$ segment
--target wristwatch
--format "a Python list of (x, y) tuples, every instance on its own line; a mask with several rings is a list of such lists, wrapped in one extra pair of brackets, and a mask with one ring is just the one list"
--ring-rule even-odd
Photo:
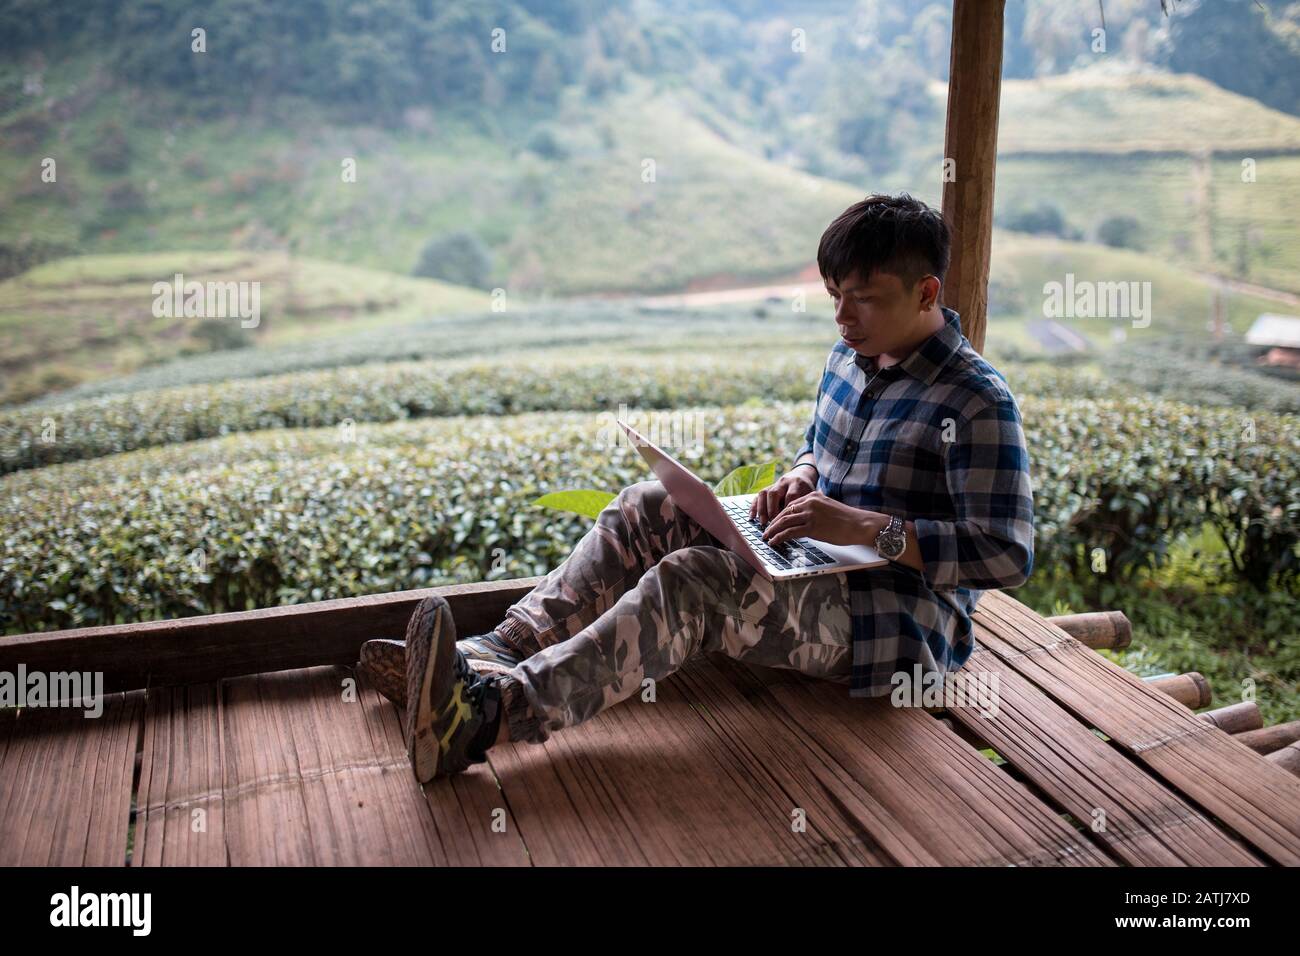
[(896, 515), (892, 515), (888, 525), (879, 532), (875, 541), (875, 548), (879, 554), (892, 560), (900, 557), (904, 552), (906, 545), (906, 539), (903, 520)]

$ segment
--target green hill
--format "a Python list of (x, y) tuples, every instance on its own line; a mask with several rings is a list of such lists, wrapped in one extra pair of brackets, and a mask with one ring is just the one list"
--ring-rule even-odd
[(1002, 86), (999, 129), (999, 156), (1030, 152), (1051, 154), (1220, 151), (1247, 155), (1252, 151), (1300, 151), (1300, 118), (1228, 91), (1197, 75), (1092, 69), (1029, 80), (1005, 80)]
[[(72, 394), (49, 396), (55, 400), (401, 360), (583, 351), (614, 353), (828, 347), (833, 337), (828, 299), (813, 292), (806, 313), (791, 313), (789, 302), (657, 313), (627, 302), (558, 303), (548, 307), (514, 299), (506, 314), (490, 313), (487, 293), (360, 268), (273, 253), (160, 254), (80, 257), (47, 264), (0, 284), (0, 354), (6, 371), (0, 405), (18, 403), (72, 388)], [(1148, 329), (1105, 318), (1062, 319), (1101, 352), (1114, 346), (1113, 329), (1125, 327), (1127, 340), (1137, 341), (1169, 335), (1204, 336), (1214, 290), (1213, 281), (1149, 253), (994, 230), (988, 354), (1042, 355), (1042, 346), (1028, 333), (1028, 323), (1043, 317), (1044, 285), (1072, 273), (1077, 281), (1152, 283), (1152, 321)], [(202, 281), (238, 279), (262, 282), (262, 321), (256, 330), (243, 331), (238, 320), (219, 320), (221, 337), (207, 339), (199, 319), (153, 318), (150, 284), (178, 273)], [(1226, 325), (1239, 334), (1276, 303), (1255, 296), (1228, 292), (1224, 297)]]
[[(159, 118), (167, 94), (114, 67), (121, 52), (73, 44), (43, 68), (41, 97), (20, 94), (28, 67), (15, 59), (0, 68), (0, 267), (17, 269), (36, 259), (59, 259), (0, 285), (0, 403), (16, 403), (77, 385), (101, 382), (199, 353), (320, 341), (488, 307), (488, 292), (409, 276), (432, 239), (467, 233), (491, 255), (484, 288), (503, 288), (512, 304), (556, 296), (673, 291), (698, 285), (782, 282), (808, 266), (826, 222), (865, 192), (903, 189), (938, 204), (946, 85), (934, 80), (916, 126), (889, 173), (846, 182), (814, 175), (774, 149), (766, 128), (779, 118), (737, 104), (755, 91), (730, 90), (690, 52), (676, 71), (650, 61), (597, 88), (574, 72), (544, 102), (506, 97), (489, 110), (437, 110), (417, 99), (398, 111), (339, 110), (291, 85), (236, 112), (226, 100)], [(1200, 333), (1210, 290), (1200, 271), (1300, 291), (1300, 120), (1189, 75), (1091, 69), (1004, 83), (995, 215), (1003, 227), (1045, 203), (1059, 211), (1062, 236), (1021, 241), (1005, 228), (996, 235), (991, 319), (1002, 324), (1004, 341), (1035, 351), (1024, 325), (1041, 307), (1042, 283), (1071, 271), (1103, 281), (1154, 281), (1166, 325)], [(151, 317), (149, 288), (177, 272), (201, 279), (237, 278), (262, 282), (264, 321), (256, 332)], [(811, 103), (793, 104), (812, 155), (846, 146)], [(1228, 303), (1236, 330), (1276, 303), (1234, 295)], [(1103, 230), (1122, 216), (1133, 221), (1126, 251), (1100, 244)], [(1109, 345), (1108, 328), (1083, 322), (1078, 327), (1100, 347)], [(810, 61), (789, 73), (794, 90), (808, 89)], [(815, 41), (825, 44), (834, 15), (822, 10)], [(46, 156), (58, 163), (54, 183), (40, 177)], [(1255, 181), (1242, 182), (1242, 158), (1255, 160)], [(465, 94), (469, 103), (496, 98), (487, 88)]]
[[(1205, 334), (1216, 284), (1212, 279), (1191, 272), (1150, 253), (994, 230), (993, 263), (993, 291), (1010, 290), (990, 303), (990, 313), (996, 318), (1043, 318), (1044, 284), (1051, 282), (1065, 283), (1067, 273), (1073, 274), (1075, 282), (1151, 282), (1151, 325), (1136, 329), (1131, 322), (1106, 319), (1069, 318), (1061, 320), (1092, 339), (1098, 349), (1110, 347), (1112, 327), (1124, 327), (1130, 340), (1175, 334), (1193, 336)], [(1260, 313), (1278, 308), (1270, 299), (1227, 291), (1223, 294), (1226, 326), (1241, 335)]]
[[(1003, 81), (995, 196), (995, 221), (1005, 226), (1028, 211), (1050, 206), (1059, 212), (1068, 236), (1099, 243), (1102, 224), (1119, 217), (1133, 218), (1132, 246), (1175, 265), (1293, 292), (1300, 291), (1300, 250), (1295, 223), (1300, 222), (1300, 118), (1274, 110), (1192, 75), (1103, 71), (1099, 69), (1029, 80)], [(935, 174), (942, 159), (942, 132), (937, 126), (925, 136), (925, 146), (904, 171), (882, 183), (890, 189), (906, 188), (934, 203), (941, 198)], [(937, 106), (946, 102), (946, 84), (933, 83), (930, 90)], [(1243, 160), (1249, 160), (1253, 181), (1243, 181)]]
[[(633, 76), (624, 91), (595, 102), (571, 96), (540, 124), (505, 112), (487, 124), (414, 111), (396, 128), (339, 125), (308, 103), (291, 115), (185, 119), (160, 130), (146, 109), (112, 86), (91, 97), (94, 81), (53, 91), (59, 120), (30, 125), (28, 113), (9, 121), (0, 144), (0, 203), (10, 257), (76, 252), (169, 252), (181, 249), (279, 251), (409, 275), (430, 239), (463, 230), (477, 236), (495, 257), (490, 282), (519, 295), (675, 290), (711, 276), (758, 280), (790, 274), (806, 265), (822, 228), (843, 207), (870, 190), (904, 188), (937, 203), (942, 128), (927, 128), (901, 173), (854, 185), (818, 177), (765, 158), (753, 136), (692, 94)], [(1286, 289), (1300, 289), (1300, 246), (1292, 238), (1300, 206), (1300, 121), (1190, 76), (1093, 73), (1005, 83), (996, 197), (999, 220), (1046, 201), (1058, 206), (1068, 226), (1091, 240), (1109, 217), (1134, 216), (1138, 247), (1197, 268)], [(49, 154), (59, 160), (57, 183), (41, 183), (39, 157)], [(1243, 158), (1255, 160), (1255, 182), (1242, 183)], [(117, 160), (102, 155), (101, 143), (125, 143)], [(355, 160), (356, 182), (343, 181), (343, 162)]]
[[(443, 313), (480, 311), (488, 307), (488, 294), (431, 280), (411, 278), (272, 252), (226, 252), (87, 256), (47, 263), (0, 284), (0, 404), (15, 402), (85, 382), (126, 374), (145, 366), (191, 354), (269, 344)], [(245, 329), (238, 318), (204, 320), (178, 315), (154, 316), (154, 282), (171, 282), (178, 272), (186, 281), (259, 283), (260, 315), (257, 327)]]
[[(0, 146), (0, 212), (11, 226), (9, 241), (62, 251), (126, 252), (266, 248), (410, 274), (429, 240), (462, 229), (477, 235), (496, 255), (492, 282), (519, 294), (675, 289), (702, 275), (768, 276), (801, 268), (825, 223), (862, 193), (853, 187), (813, 177), (764, 160), (728, 142), (684, 109), (678, 98), (640, 82), (599, 109), (581, 103), (565, 109), (529, 138), (524, 130), (485, 131), (462, 119), (412, 120), (405, 129), (326, 125), (309, 112), (289, 124), (248, 117), (184, 123), (164, 132), (115, 93), (67, 124), (72, 142), (55, 149), (61, 131), (52, 127), (40, 144)], [(95, 169), (91, 140), (118, 129), (130, 145), (124, 171)], [(57, 184), (41, 184), (37, 157), (48, 152), (60, 159)], [(356, 182), (343, 182), (344, 161), (356, 160)]]

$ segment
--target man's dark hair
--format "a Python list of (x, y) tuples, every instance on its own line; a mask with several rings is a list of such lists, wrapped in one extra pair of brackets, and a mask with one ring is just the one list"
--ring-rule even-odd
[(850, 206), (833, 221), (821, 237), (817, 257), (820, 274), (837, 285), (856, 270), (865, 283), (878, 271), (898, 276), (909, 291), (924, 276), (933, 274), (943, 281), (950, 261), (950, 232), (942, 214), (906, 193), (897, 196), (872, 195)]

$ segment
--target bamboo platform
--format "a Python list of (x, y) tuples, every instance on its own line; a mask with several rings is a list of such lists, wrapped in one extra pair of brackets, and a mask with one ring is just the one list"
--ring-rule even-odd
[[(419, 787), (407, 763), (399, 712), (350, 668), (364, 639), (399, 635), (421, 591), (254, 612), (0, 639), (0, 669), (103, 670), (111, 693), (98, 720), (66, 707), (0, 712), (0, 863), (7, 865), (716, 865), (1247, 866), (1300, 864), (1300, 779), (1156, 686), (1112, 664), (1085, 643), (1002, 592), (987, 592), (976, 615), (979, 646), (965, 669), (998, 674), (1000, 697), (996, 718), (962, 706), (940, 712), (848, 697), (844, 688), (792, 672), (751, 667), (719, 655), (699, 656), (659, 686), (654, 704), (633, 698), (541, 745), (515, 744), (491, 750), (490, 761), (460, 776)], [(463, 631), (487, 629), (535, 580), (442, 588)], [(1000, 766), (979, 752), (992, 746), (1007, 762)]]

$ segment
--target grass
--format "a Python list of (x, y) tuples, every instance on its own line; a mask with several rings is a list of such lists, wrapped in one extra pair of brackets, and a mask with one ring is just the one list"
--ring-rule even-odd
[(78, 257), (50, 262), (0, 284), (0, 368), (6, 371), (0, 389), (0, 404), (19, 402), (58, 389), (125, 374), (179, 355), (212, 350), (212, 343), (195, 337), (196, 318), (154, 316), (152, 284), (180, 273), (188, 280), (260, 282), (261, 322), (256, 330), (238, 331), (239, 320), (230, 318), (231, 333), (254, 345), (267, 345), (350, 332), (375, 324), (383, 325), (446, 313), (485, 310), (490, 300), (486, 293), (425, 279), (418, 279), (276, 253), (173, 253)]
[(1087, 70), (1031, 80), (1006, 80), (1002, 81), (998, 148), (1003, 155), (1024, 152), (1065, 152), (1118, 153), (1136, 151), (1163, 151), (1287, 149), (1300, 151), (1300, 119), (1219, 87), (1204, 78), (1190, 74), (1126, 73)]
[[(1068, 225), (1094, 239), (1099, 225), (1107, 218), (1124, 215), (1138, 219), (1141, 249), (1152, 258), (1185, 268), (1209, 272), (1283, 290), (1300, 291), (1300, 246), (1295, 241), (1295, 224), (1300, 218), (1300, 156), (1264, 156), (1256, 159), (1256, 182), (1242, 182), (1241, 158), (1218, 158), (1207, 164), (1207, 185), (1201, 200), (1193, 181), (1194, 160), (1187, 156), (1080, 156), (999, 158), (996, 206), (998, 215), (1037, 204), (1046, 197), (1061, 210)], [(1273, 310), (1289, 311), (1287, 306), (1272, 302)], [(1204, 213), (1198, 213), (1198, 202), (1204, 202)]]
[(1207, 522), (1199, 535), (1185, 535), (1171, 550), (1169, 563), (1155, 572), (1145, 572), (1122, 586), (1104, 609), (1080, 604), (1076, 585), (1060, 576), (1037, 572), (1015, 596), (1045, 615), (1092, 610), (1121, 610), (1133, 624), (1132, 645), (1126, 649), (1099, 653), (1141, 677), (1165, 673), (1200, 672), (1212, 687), (1211, 710), (1254, 697), (1266, 726), (1300, 719), (1300, 628), (1296, 617), (1300, 585), (1259, 594), (1244, 584), (1233, 583), (1223, 544)]
[[(598, 348), (612, 351), (819, 345), (833, 341), (829, 300), (814, 293), (805, 313), (792, 313), (787, 302), (687, 311), (665, 321), (627, 301), (558, 304), (539, 311), (527, 301), (508, 297), (506, 314), (487, 312), (488, 294), (475, 290), (282, 253), (177, 253), (78, 257), (47, 263), (0, 285), (0, 366), (8, 372), (0, 389), (0, 404), (15, 404), (81, 385), (80, 394), (96, 394), (98, 382), (115, 391), (157, 386), (170, 381), (208, 381), (369, 361), (496, 353), (503, 349)], [(1043, 354), (1027, 325), (1042, 318), (1043, 285), (1074, 273), (1077, 281), (1151, 281), (1155, 312), (1148, 330), (1105, 319), (1062, 319), (1103, 353), (1114, 346), (1111, 331), (1121, 325), (1132, 341), (1169, 333), (1202, 334), (1209, 316), (1213, 282), (1150, 254), (997, 230), (994, 239), (993, 281), (1011, 290), (1014, 303), (991, 303), (988, 356)], [(212, 352), (212, 344), (194, 337), (195, 319), (155, 319), (151, 313), (153, 281), (169, 280), (177, 271), (194, 280), (235, 279), (262, 282), (262, 325), (246, 339), (258, 352)], [(1234, 332), (1243, 333), (1261, 312), (1278, 309), (1277, 303), (1256, 296), (1225, 293), (1227, 323)], [(529, 314), (547, 325), (529, 326)]]
[[(98, 78), (84, 58), (46, 70), (51, 98), (61, 101), (59, 116), (27, 104), (3, 120), (23, 133), (0, 137), (0, 212), (13, 241), (43, 241), (81, 252), (163, 252), (176, 249), (257, 251), (295, 246), (301, 256), (409, 275), (429, 238), (460, 228), (478, 234), (497, 257), (492, 282), (518, 295), (675, 290), (703, 277), (768, 278), (805, 267), (821, 231), (835, 214), (873, 188), (904, 188), (937, 202), (943, 133), (939, 124), (918, 133), (915, 150), (888, 181), (853, 185), (820, 178), (765, 160), (747, 129), (723, 120), (688, 89), (664, 88), (633, 76), (627, 89), (596, 105), (573, 98), (548, 120), (567, 156), (543, 156), (527, 149), (536, 118), (506, 107), (476, 120), (415, 112), (398, 128), (337, 125), (311, 105), (278, 101), (257, 115), (159, 123), (151, 105)], [(1121, 212), (1138, 216), (1152, 254), (1225, 271), (1234, 266), (1240, 221), (1267, 224), (1251, 262), (1260, 280), (1295, 289), (1295, 243), (1287, 243), (1300, 173), (1300, 121), (1189, 75), (1110, 75), (1086, 70), (1063, 76), (1004, 82), (999, 138), (998, 211), (1049, 197), (1091, 237), (1099, 220)], [(1216, 149), (1208, 236), (1200, 236), (1191, 153)], [(93, 158), (107, 125), (120, 124), (130, 146), (123, 169), (107, 170)], [(1252, 151), (1259, 152), (1260, 175), (1249, 194), (1233, 195), (1227, 189)], [(57, 184), (41, 183), (37, 159), (49, 155), (60, 162)], [(108, 194), (126, 182), (136, 191), (114, 207)], [(343, 181), (342, 162), (356, 160), (356, 182)], [(75, 72), (83, 90), (74, 96), (64, 70)], [(646, 160), (655, 161), (655, 182), (642, 181)]]
[[(743, 126), (725, 122), (689, 91), (639, 81), (599, 105), (572, 99), (548, 120), (566, 156), (543, 156), (528, 150), (534, 120), (507, 108), (477, 120), (414, 113), (397, 129), (327, 123), (311, 104), (278, 103), (257, 116), (157, 123), (147, 104), (96, 77), (92, 61), (75, 62), (81, 93), (54, 67), (46, 78), (61, 118), (28, 103), (4, 120), (25, 132), (0, 139), (0, 212), (15, 241), (42, 241), (106, 254), (60, 260), (0, 286), (0, 404), (11, 404), (84, 383), (110, 379), (211, 347), (182, 323), (154, 321), (147, 313), (149, 283), (176, 271), (261, 279), (267, 320), (252, 339), (256, 347), (307, 347), (330, 337), (387, 335), (400, 324), (485, 305), (483, 294), (406, 278), (429, 238), (458, 228), (477, 233), (494, 251), (493, 283), (507, 290), (511, 307), (534, 297), (598, 291), (677, 291), (702, 281), (769, 282), (808, 266), (825, 223), (865, 191), (764, 160)], [(1195, 270), (1213, 271), (1280, 288), (1300, 289), (1300, 245), (1291, 240), (1300, 211), (1300, 121), (1189, 76), (1113, 76), (1090, 72), (1004, 84), (996, 201), (999, 214), (1049, 198), (1090, 238), (1109, 215), (1134, 215), (1141, 224), (1142, 253), (999, 232), (994, 239), (994, 276), (1014, 297), (991, 308), (998, 341), (1028, 355), (1042, 354), (1026, 323), (1041, 317), (1042, 284), (1072, 271), (1078, 278), (1152, 280), (1159, 311), (1153, 328), (1202, 335), (1212, 288)], [(901, 178), (871, 188), (904, 188), (937, 203), (940, 189), (925, 152), (941, 150), (942, 130), (926, 130)], [(130, 144), (125, 169), (105, 172), (92, 158), (102, 130), (118, 122)], [(1229, 295), (1229, 323), (1240, 332), (1262, 311), (1288, 311), (1272, 299)], [(1111, 347), (1112, 322), (1068, 320), (1101, 351)], [(58, 153), (58, 183), (41, 184), (31, 157)], [(1255, 183), (1241, 184), (1239, 154), (1261, 149)], [(108, 191), (127, 182), (136, 189), (128, 208), (109, 209)], [(1220, 149), (1199, 186), (1192, 152)], [(343, 182), (341, 162), (356, 159), (357, 182)], [(643, 181), (647, 160), (654, 163), (654, 182)]]
[(84, 398), (364, 364), (431, 359), (445, 360), (478, 357), (502, 357), (526, 353), (532, 360), (552, 362), (559, 353), (600, 359), (633, 352), (654, 357), (704, 349), (722, 353), (729, 351), (820, 350), (819, 361), (835, 336), (828, 314), (794, 314), (774, 306), (728, 307), (673, 311), (639, 309), (629, 303), (571, 303), (517, 309), (504, 313), (476, 313), (436, 316), (392, 324), (361, 316), (348, 322), (348, 334), (304, 335), (301, 340), (285, 337), (253, 349), (225, 350), (176, 359), (124, 376), (88, 383), (44, 397), (40, 405), (62, 404)]
[[(529, 231), (516, 238), (520, 254), (531, 261), (547, 288), (559, 293), (589, 292), (614, 287), (648, 292), (678, 290), (699, 278), (724, 276), (739, 284), (797, 272), (812, 260), (821, 231), (839, 212), (862, 197), (862, 190), (772, 164), (723, 139), (718, 133), (684, 113), (670, 94), (623, 99), (604, 119), (613, 145), (552, 169), (549, 193)], [(647, 162), (654, 162), (654, 182), (641, 180)]]
[[(568, 156), (540, 156), (524, 147), (535, 120), (503, 110), (484, 121), (498, 126), (492, 132), (464, 119), (413, 115), (406, 128), (344, 127), (328, 123), (308, 105), (290, 119), (245, 116), (159, 126), (146, 107), (118, 91), (108, 91), (67, 122), (47, 121), (25, 143), (0, 147), (0, 207), (11, 235), (93, 252), (144, 252), (172, 250), (283, 249), (294, 243), (301, 255), (409, 275), (430, 238), (461, 228), (479, 235), (497, 254), (493, 282), (519, 295), (631, 289), (649, 291), (679, 288), (692, 278), (719, 273), (766, 276), (804, 266), (825, 222), (858, 197), (860, 190), (778, 166), (726, 142), (670, 94), (655, 94), (649, 84), (637, 82), (601, 107), (575, 103), (552, 119)], [(90, 158), (103, 123), (120, 122), (131, 144), (128, 168), (110, 173), (96, 168)], [(43, 184), (32, 155), (59, 155), (59, 182)], [(109, 191), (125, 181), (135, 186), (136, 197), (123, 208), (110, 208)], [(657, 182), (642, 183), (642, 160), (658, 163)], [(356, 160), (356, 182), (343, 181), (343, 160)]]
[[(1133, 328), (1131, 320), (1098, 318), (1065, 318), (1058, 320), (1087, 338), (1102, 352), (1113, 346), (1112, 329), (1123, 328), (1127, 342), (1173, 334), (1204, 336), (1210, 316), (1214, 282), (1152, 254), (1042, 236), (1029, 236), (997, 230), (994, 234), (992, 272), (995, 281), (1014, 289), (1020, 300), (1008, 313), (1025, 320), (1043, 317), (1044, 285), (1049, 282), (1065, 283), (1066, 273), (1073, 273), (1075, 282), (1151, 282), (1151, 314), (1149, 328)], [(1225, 322), (1231, 331), (1242, 334), (1261, 313), (1280, 309), (1276, 301), (1243, 293), (1224, 292)]]
[[(1241, 159), (1216, 159), (1212, 165), (1212, 207), (1214, 219), (1214, 260), (1225, 274), (1270, 287), (1300, 291), (1300, 244), (1296, 240), (1296, 224), (1300, 222), (1300, 155), (1259, 157), (1256, 161), (1255, 182), (1243, 182)], [(1297, 308), (1274, 303), (1272, 311), (1294, 314)], [(1244, 272), (1237, 269), (1239, 259), (1244, 259), (1246, 266)]]

